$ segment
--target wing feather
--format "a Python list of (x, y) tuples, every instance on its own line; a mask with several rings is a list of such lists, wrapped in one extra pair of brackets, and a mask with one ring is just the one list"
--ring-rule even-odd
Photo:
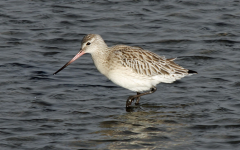
[(188, 70), (180, 66), (174, 62), (173, 62), (176, 58), (167, 59), (154, 53), (147, 50), (145, 50), (139, 47), (133, 47), (122, 45), (117, 45), (116, 48), (113, 48), (114, 50), (110, 57), (118, 57), (117, 59), (124, 67), (128, 67), (132, 69), (136, 73), (145, 75), (149, 76), (164, 75), (174, 75), (172, 74), (184, 75), (188, 74)]

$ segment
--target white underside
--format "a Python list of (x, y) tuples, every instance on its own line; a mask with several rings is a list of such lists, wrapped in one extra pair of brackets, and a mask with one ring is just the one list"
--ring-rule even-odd
[(132, 91), (139, 92), (150, 90), (151, 88), (155, 86), (161, 82), (167, 83), (171, 83), (185, 76), (186, 75), (167, 75), (169, 76), (158, 75), (150, 77), (148, 76), (142, 75), (135, 73), (130, 69), (125, 68), (117, 69), (109, 71), (107, 75), (106, 75), (110, 80), (116, 84)]

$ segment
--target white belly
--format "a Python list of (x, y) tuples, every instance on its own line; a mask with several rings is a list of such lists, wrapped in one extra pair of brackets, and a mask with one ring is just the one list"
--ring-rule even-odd
[(116, 84), (132, 91), (138, 92), (150, 90), (153, 86), (155, 86), (159, 83), (160, 83), (159, 81), (155, 80), (151, 77), (146, 76), (135, 73), (130, 69), (123, 67), (122, 69), (118, 69), (112, 70), (108, 72), (107, 76), (110, 80)]
[(150, 90), (153, 87), (162, 82), (167, 83), (171, 83), (185, 76), (186, 75), (175, 76), (177, 75), (165, 75), (167, 76), (162, 75), (158, 75), (150, 77), (150, 76), (138, 74), (134, 72), (133, 72), (131, 68), (124, 67), (120, 67), (122, 68), (115, 69), (108, 72), (106, 76), (114, 83), (120, 86), (130, 90), (132, 91), (139, 92)]

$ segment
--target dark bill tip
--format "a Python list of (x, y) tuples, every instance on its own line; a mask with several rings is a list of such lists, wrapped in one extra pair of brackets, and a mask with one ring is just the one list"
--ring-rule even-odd
[(80, 52), (75, 55), (73, 59), (68, 62), (62, 67), (54, 73), (52, 74), (55, 75), (69, 65), (77, 59), (84, 54), (85, 54), (81, 49)]

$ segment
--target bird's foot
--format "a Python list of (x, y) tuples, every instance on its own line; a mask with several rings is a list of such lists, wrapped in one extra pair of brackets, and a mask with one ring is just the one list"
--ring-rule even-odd
[(137, 93), (137, 95), (129, 96), (129, 97), (126, 102), (126, 107), (130, 107), (130, 106), (135, 99), (136, 99), (135, 105), (139, 105), (140, 96), (137, 96), (142, 93)]
[(133, 100), (135, 99), (131, 97), (133, 96), (131, 96), (127, 99), (126, 104), (126, 108), (130, 107), (130, 105), (131, 105)]

